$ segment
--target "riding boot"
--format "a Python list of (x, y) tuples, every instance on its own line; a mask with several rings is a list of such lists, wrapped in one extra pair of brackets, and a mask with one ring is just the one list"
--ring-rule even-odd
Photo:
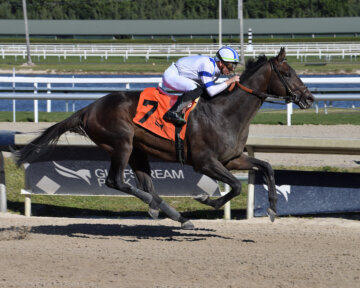
[(187, 106), (194, 100), (201, 96), (203, 90), (202, 86), (197, 88), (191, 91), (185, 92), (182, 96), (178, 96), (178, 98), (174, 105), (164, 114), (163, 119), (168, 122), (175, 123), (173, 124), (181, 126), (185, 124), (186, 124), (186, 120), (183, 117), (183, 115), (182, 110)]
[(181, 116), (183, 116), (182, 113), (183, 108), (186, 107), (184, 104), (188, 105), (189, 103), (190, 102), (183, 103), (182, 99), (183, 97), (182, 96), (178, 96), (177, 100), (173, 106), (164, 114), (163, 118), (165, 121), (173, 123), (177, 125), (182, 125), (186, 124), (186, 122), (184, 118)]

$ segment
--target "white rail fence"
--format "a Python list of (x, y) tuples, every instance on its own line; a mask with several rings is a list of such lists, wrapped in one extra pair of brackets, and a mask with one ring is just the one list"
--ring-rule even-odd
[[(119, 92), (120, 88), (107, 88), (75, 87), (76, 84), (125, 84), (125, 90), (131, 89), (131, 85), (138, 84), (147, 84), (151, 85), (162, 86), (162, 77), (119, 78), (81, 78), (73, 77), (63, 78), (41, 77), (16, 77), (15, 74), (12, 76), (6, 76), (0, 77), (0, 83), (11, 84), (11, 87), (0, 87), (0, 99), (13, 99), (13, 122), (16, 122), (16, 100), (34, 100), (34, 122), (37, 123), (39, 111), (38, 106), (38, 100), (47, 100), (47, 112), (51, 112), (51, 100), (95, 100), (115, 90)], [(360, 77), (330, 77), (332, 78), (303, 77), (302, 80), (305, 84), (360, 84)], [(316, 101), (360, 101), (360, 93), (339, 93), (346, 91), (345, 87), (340, 90), (335, 94), (313, 93)], [(291, 125), (292, 104), (287, 104), (287, 125)], [(31, 83), (33, 88), (20, 88), (15, 86), (19, 83)], [(72, 87), (52, 87), (52, 84), (72, 84)], [(349, 88), (356, 92), (360, 92), (358, 88)], [(46, 88), (44, 87), (39, 88), (39, 84), (46, 84)], [(223, 82), (227, 78), (223, 78), (218, 80)], [(318, 107), (316, 102), (316, 110), (318, 113)], [(19, 92), (19, 91), (29, 90), (26, 92)], [(352, 90), (348, 90), (345, 92), (351, 92)]]
[[(210, 56), (214, 56), (218, 48), (218, 44), (153, 44), (149, 45), (145, 44), (112, 44), (108, 45), (98, 44), (32, 44), (30, 51), (32, 56), (40, 58), (55, 57), (66, 59), (68, 57), (78, 57), (85, 60), (89, 57), (100, 57), (105, 60), (109, 57), (123, 57), (125, 62), (130, 57), (144, 57), (146, 61), (151, 57), (180, 57), (201, 54)], [(357, 61), (357, 58), (360, 54), (360, 43), (280, 43), (278, 44), (259, 44), (245, 45), (245, 56), (250, 57), (254, 57), (260, 54), (264, 54), (268, 56), (275, 56), (279, 51), (280, 47), (285, 47), (288, 56), (295, 56), (302, 61), (307, 61), (307, 57), (314, 57), (331, 61), (332, 58), (336, 57), (344, 59), (348, 57), (352, 60)], [(10, 56), (15, 57), (26, 58), (26, 46), (22, 44), (2, 44), (0, 47), (0, 57), (4, 58)], [(236, 48), (239, 44), (230, 43)]]

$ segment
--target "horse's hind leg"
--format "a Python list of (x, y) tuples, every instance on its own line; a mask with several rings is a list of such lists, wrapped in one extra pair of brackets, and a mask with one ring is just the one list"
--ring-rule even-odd
[(134, 187), (124, 182), (124, 170), (126, 166), (128, 158), (122, 149), (121, 153), (116, 153), (111, 156), (111, 162), (108, 176), (106, 180), (106, 185), (111, 188), (116, 189), (131, 195), (135, 196), (144, 202), (148, 204), (152, 202), (153, 198), (150, 194)]
[(124, 129), (116, 133), (122, 136), (118, 138), (113, 136), (115, 134), (109, 135), (106, 142), (103, 138), (102, 142), (108, 144), (97, 144), (103, 148), (110, 153), (111, 162), (108, 176), (105, 183), (108, 187), (122, 191), (131, 195), (135, 196), (144, 202), (148, 204), (152, 203), (153, 198), (150, 194), (134, 187), (124, 182), (124, 170), (129, 160), (133, 148), (132, 144), (133, 134), (130, 129)]
[[(118, 145), (111, 154), (111, 163), (110, 167), (109, 174), (106, 180), (106, 184), (108, 187), (116, 189), (131, 195), (135, 196), (140, 199), (145, 203), (150, 205), (154, 201), (158, 204), (158, 208), (165, 212), (172, 220), (177, 221), (181, 223), (183, 229), (193, 229), (194, 227), (192, 223), (187, 219), (181, 216), (182, 215), (164, 201), (155, 193), (152, 195), (149, 193), (125, 183), (124, 178), (123, 172), (129, 160), (132, 149), (130, 149), (131, 145), (127, 145), (123, 143), (123, 145)], [(152, 192), (151, 190), (148, 192)]]
[(146, 154), (140, 150), (135, 147), (129, 160), (129, 164), (135, 173), (138, 187), (143, 190), (150, 193), (153, 198), (149, 205), (149, 213), (152, 218), (157, 218), (159, 209), (165, 212), (169, 218), (170, 218), (181, 223), (183, 229), (193, 229), (194, 227), (190, 220), (181, 216), (181, 214), (172, 207), (165, 202), (156, 192), (151, 177), (151, 170), (148, 159)]
[(149, 205), (149, 209), (148, 214), (154, 219), (158, 219), (159, 210), (159, 206), (162, 199), (158, 199), (151, 177), (151, 169), (147, 157), (147, 155), (138, 149), (134, 148), (129, 160), (129, 163), (136, 176), (136, 183), (138, 188), (143, 190), (151, 194), (153, 198)]

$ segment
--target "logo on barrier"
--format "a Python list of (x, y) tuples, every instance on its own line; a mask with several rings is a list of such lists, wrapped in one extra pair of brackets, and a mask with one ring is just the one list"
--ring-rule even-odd
[[(289, 185), (285, 185), (277, 186), (276, 184), (276, 190), (277, 194), (282, 195), (283, 195), (286, 201), (287, 203), (288, 201), (288, 196), (291, 192), (291, 186)], [(263, 188), (264, 187), (267, 192), (268, 190), (268, 186), (265, 184), (263, 184)]]
[[(110, 188), (106, 184), (106, 180), (109, 174), (110, 163), (109, 162), (109, 156), (103, 151), (98, 148), (88, 147), (57, 147), (50, 157), (44, 156), (34, 163), (30, 163), (25, 171), (26, 183), (28, 190), (35, 194), (80, 195), (126, 195), (124, 192)], [(219, 188), (216, 181), (204, 175), (195, 172), (192, 167), (186, 165), (182, 166), (177, 163), (165, 163), (156, 159), (150, 159), (151, 167), (151, 177), (158, 193), (163, 196), (193, 196), (206, 193), (212, 196), (220, 196)], [(129, 165), (124, 169), (123, 181), (128, 185), (136, 186), (136, 175)]]
[[(55, 167), (55, 171), (59, 174), (64, 177), (69, 178), (81, 179), (91, 186), (91, 173), (89, 169), (85, 169), (73, 170), (59, 164), (54, 161), (52, 161)], [(175, 169), (168, 170), (170, 169), (156, 169), (151, 171), (151, 177), (154, 179), (184, 179), (184, 173), (182, 169), (174, 170)], [(99, 187), (103, 186), (108, 175), (108, 170), (99, 168), (93, 171)], [(124, 182), (131, 185), (130, 181), (134, 181), (135, 175), (132, 169), (124, 169)]]
[[(277, 215), (300, 215), (335, 212), (347, 212), (360, 211), (360, 199), (359, 195), (360, 181), (359, 173), (307, 171), (279, 170), (275, 170), (275, 183), (277, 183), (276, 190), (279, 195), (277, 204)], [(266, 216), (269, 204), (267, 187), (263, 185), (263, 178), (261, 173), (255, 173), (254, 216)]]
[(72, 170), (61, 165), (53, 161), (52, 161), (55, 166), (55, 171), (59, 173), (61, 175), (68, 178), (72, 178), (81, 179), (85, 181), (88, 185), (91, 185), (90, 180), (91, 177), (90, 170), (86, 169), (81, 169), (77, 171)]

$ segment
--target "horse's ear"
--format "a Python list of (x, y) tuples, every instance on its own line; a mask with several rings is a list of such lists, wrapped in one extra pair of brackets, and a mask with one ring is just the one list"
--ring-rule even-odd
[(285, 59), (286, 55), (285, 47), (281, 47), (280, 51), (277, 57), (277, 61), (280, 62), (281, 62)]

